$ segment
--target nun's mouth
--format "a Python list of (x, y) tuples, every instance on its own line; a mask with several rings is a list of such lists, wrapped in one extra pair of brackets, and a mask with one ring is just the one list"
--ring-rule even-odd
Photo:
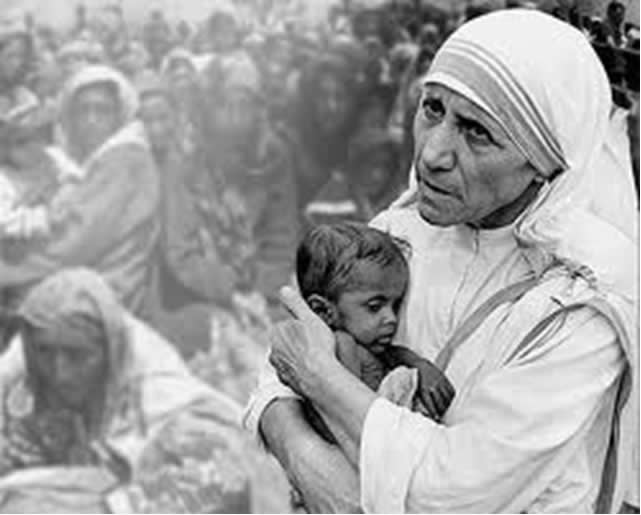
[(452, 192), (445, 189), (425, 180), (425, 179), (419, 177), (418, 181), (420, 185), (421, 185), (425, 188), (434, 192), (441, 195), (453, 196)]

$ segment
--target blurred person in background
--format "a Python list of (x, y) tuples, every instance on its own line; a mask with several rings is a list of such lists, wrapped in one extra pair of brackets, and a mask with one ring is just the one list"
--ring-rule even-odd
[(70, 34), (73, 37), (79, 37), (84, 31), (88, 29), (89, 23), (87, 8), (84, 3), (80, 3), (75, 6), (74, 13), (74, 24)]
[(272, 308), (278, 306), (277, 291), (283, 285), (288, 283), (293, 271), (293, 261), (298, 231), (297, 193), (291, 149), (278, 130), (270, 124), (259, 71), (250, 59), (240, 59), (211, 63), (221, 68), (209, 71), (210, 75), (218, 74), (219, 80), (212, 81), (219, 86), (213, 93), (210, 118), (213, 122), (213, 128), (208, 139), (209, 161), (211, 167), (223, 174), (227, 186), (237, 192), (247, 208), (247, 214), (256, 251), (252, 257), (255, 274), (252, 281), (253, 287), (265, 297)]
[(104, 48), (100, 42), (94, 39), (81, 38), (70, 40), (62, 45), (57, 54), (57, 58), (60, 68), (61, 77), (64, 82), (81, 69), (91, 65), (104, 63), (106, 59)]
[(405, 186), (406, 173), (399, 170), (399, 145), (384, 128), (363, 127), (354, 137), (350, 143), (349, 152), (349, 160), (345, 169), (333, 173), (329, 180), (306, 207), (305, 216), (310, 225), (329, 224), (349, 221), (368, 222), (376, 215), (388, 207), (400, 194)]
[(142, 72), (149, 68), (151, 62), (151, 58), (147, 50), (142, 42), (136, 39), (129, 40), (127, 51), (123, 54), (115, 65), (130, 81), (135, 82)]
[(193, 29), (189, 22), (185, 20), (180, 20), (176, 28), (176, 44), (179, 46), (188, 47), (193, 34)]
[(356, 124), (358, 115), (359, 99), (353, 75), (353, 69), (349, 68), (345, 60), (334, 56), (325, 56), (311, 63), (303, 70), (299, 85), (299, 95), (293, 116), (291, 138), (294, 145), (298, 188), (298, 202), (302, 209), (323, 184), (325, 184), (334, 170), (342, 167), (346, 163), (349, 140)]
[(135, 120), (138, 102), (136, 91), (121, 73), (104, 66), (90, 66), (79, 71), (63, 87), (60, 102), (60, 125), (66, 153), (83, 171), (82, 180), (72, 188), (63, 189), (52, 199), (54, 204), (72, 206), (74, 215), (62, 230), (46, 241), (31, 245), (17, 261), (0, 260), (0, 287), (8, 292), (10, 305), (15, 306), (34, 283), (64, 267), (75, 266), (93, 267), (104, 275), (127, 308), (138, 314), (142, 313), (145, 303), (152, 254), (158, 233), (159, 186), (153, 161), (141, 126)]
[(235, 292), (249, 289), (251, 241), (240, 198), (228, 196), (222, 178), (207, 168), (205, 159), (198, 149), (184, 144), (177, 103), (165, 82), (151, 71), (140, 77), (137, 85), (141, 101), (140, 116), (145, 125), (158, 171), (161, 188), (161, 233), (153, 262), (148, 308), (151, 324), (176, 345), (183, 356), (189, 358), (198, 350), (208, 350), (210, 335), (210, 319), (215, 309), (232, 310)]
[(207, 117), (207, 109), (208, 101), (205, 97), (205, 93), (201, 79), (196, 66), (194, 54), (185, 49), (179, 48), (173, 48), (164, 59), (161, 69), (161, 74), (167, 82), (177, 103), (179, 111), (179, 122), (184, 129), (182, 136), (190, 145), (197, 146), (204, 144), (204, 136), (208, 130), (209, 121)]
[(101, 8), (96, 12), (91, 24), (91, 28), (95, 33), (102, 44), (110, 62), (117, 62), (127, 50), (129, 38), (129, 31), (121, 6), (117, 4), (108, 4)]
[(42, 47), (37, 51), (37, 56), (34, 61), (34, 67), (31, 75), (29, 79), (29, 89), (45, 104), (49, 103), (53, 111), (55, 108), (55, 100), (63, 82), (62, 70), (58, 59), (55, 52), (47, 47)]
[(269, 104), (270, 118), (276, 122), (284, 122), (291, 109), (292, 102), (295, 98), (297, 83), (300, 77), (299, 71), (294, 68), (294, 52), (288, 35), (283, 28), (279, 27), (268, 32), (265, 37), (260, 60), (254, 60), (261, 69), (266, 100)]
[(605, 26), (609, 44), (616, 47), (624, 47), (627, 42), (626, 34), (624, 32), (623, 25), (625, 18), (625, 4), (620, 0), (613, 0), (607, 4)]
[(233, 4), (225, 0), (217, 3), (207, 19), (207, 35), (210, 46), (209, 51), (219, 56), (224, 56), (237, 51), (240, 47), (242, 32), (242, 22)]
[(27, 30), (21, 15), (17, 11), (0, 14), (0, 117), (9, 117), (20, 110), (23, 106), (32, 104), (37, 101), (34, 94), (26, 88), (25, 83), (33, 58), (33, 41)]
[[(102, 513), (122, 510), (132, 513), (178, 511), (186, 502), (192, 512), (250, 512), (249, 471), (243, 457), (245, 447), (238, 427), (239, 405), (192, 376), (182, 360), (166, 341), (121, 305), (110, 286), (94, 271), (74, 267), (54, 274), (35, 286), (18, 309), (13, 320), (16, 332), (7, 351), (0, 357), (2, 409), (1, 426), (4, 437), (0, 446), (0, 487), (4, 493), (0, 505), (6, 511), (41, 510)], [(12, 477), (23, 477), (22, 486), (10, 486)], [(21, 473), (32, 471), (32, 485)]]
[[(172, 30), (163, 13), (160, 9), (153, 9), (143, 27), (143, 42), (150, 56), (150, 66), (155, 70), (159, 70), (163, 60), (172, 47)], [(183, 34), (180, 44), (184, 45), (187, 41), (188, 35)]]

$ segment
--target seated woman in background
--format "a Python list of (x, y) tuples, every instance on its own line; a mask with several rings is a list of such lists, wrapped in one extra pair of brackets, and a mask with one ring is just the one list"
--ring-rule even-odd
[(255, 243), (255, 250), (252, 257), (254, 276), (251, 281), (256, 291), (263, 295), (275, 315), (278, 304), (278, 289), (289, 281), (294, 270), (293, 258), (298, 232), (297, 193), (293, 159), (291, 148), (278, 130), (268, 120), (266, 103), (262, 94), (262, 81), (257, 67), (248, 58), (231, 58), (213, 62), (207, 73), (217, 86), (210, 93), (212, 101), (209, 114), (212, 121), (212, 131), (208, 139), (209, 167), (223, 176), (226, 186), (240, 198), (234, 203), (246, 205), (251, 237)]
[[(237, 430), (239, 406), (193, 377), (178, 355), (167, 342), (125, 310), (107, 284), (98, 274), (87, 269), (68, 269), (53, 275), (33, 288), (18, 310), (14, 325), (16, 333), (7, 351), (0, 360), (0, 398), (1, 406), (0, 477), (21, 469), (36, 467), (69, 467), (70, 479), (75, 467), (96, 467), (108, 470), (116, 481), (114, 499), (125, 500), (133, 511), (142, 509), (156, 511), (169, 500), (161, 495), (160, 479), (197, 471), (206, 481), (190, 485), (209, 509), (219, 512), (225, 509), (242, 512), (249, 508), (247, 478), (239, 460), (241, 438)], [(163, 492), (177, 498), (182, 495), (174, 479), (171, 492)], [(190, 511), (204, 507), (190, 506)], [(206, 441), (198, 434), (207, 434)]]
[(140, 314), (145, 301), (150, 259), (158, 234), (156, 217), (159, 197), (159, 188), (153, 161), (141, 127), (134, 118), (138, 103), (136, 93), (123, 75), (106, 66), (88, 66), (67, 82), (62, 92), (60, 107), (60, 125), (64, 139), (64, 149), (83, 171), (83, 180), (69, 188), (62, 188), (50, 202), (52, 206), (65, 206), (70, 210), (68, 222), (46, 240), (22, 245), (20, 258), (9, 260), (0, 257), (0, 287), (7, 296), (6, 303), (15, 308), (31, 285), (62, 268), (73, 266), (84, 266), (94, 268), (103, 274), (128, 309)]

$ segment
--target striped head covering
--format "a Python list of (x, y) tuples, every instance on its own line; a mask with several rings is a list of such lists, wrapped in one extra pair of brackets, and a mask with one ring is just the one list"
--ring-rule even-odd
[[(515, 238), (536, 269), (560, 261), (591, 278), (595, 293), (617, 315), (619, 340), (626, 355), (632, 394), (623, 408), (615, 464), (617, 471), (606, 474), (614, 483), (614, 490), (602, 489), (598, 509), (617, 510), (624, 496), (638, 505), (639, 488), (638, 331), (638, 212), (626, 128), (625, 113), (614, 106), (609, 81), (599, 59), (584, 35), (570, 25), (544, 13), (527, 9), (510, 9), (481, 16), (463, 25), (440, 48), (424, 80), (425, 84), (440, 84), (463, 96), (481, 108), (501, 126), (522, 154), (546, 180), (534, 200), (513, 224)], [(412, 171), (409, 189), (393, 206), (400, 207), (416, 202), (415, 175)]]
[[(542, 108), (519, 79), (519, 68), (537, 70), (537, 63), (515, 61), (509, 57), (516, 55), (512, 48), (513, 43), (518, 45), (518, 34), (511, 38), (508, 33), (502, 38), (494, 38), (490, 45), (476, 40), (473, 29), (479, 25), (470, 23), (457, 32), (436, 55), (425, 82), (442, 84), (462, 93), (494, 118), (510, 137), (519, 150), (540, 173), (546, 176), (559, 169), (564, 170), (568, 167), (560, 142), (552, 129), (546, 122)], [(542, 52), (532, 53), (532, 58), (539, 58), (542, 65), (550, 57)], [(564, 52), (566, 58), (573, 59), (575, 54)], [(527, 45), (533, 44), (524, 40)]]
[[(440, 48), (424, 80), (424, 84), (440, 84), (464, 96), (486, 112), (502, 127), (522, 154), (547, 180), (536, 199), (515, 223), (515, 236), (523, 246), (533, 249), (538, 261), (548, 262), (555, 258), (590, 268), (596, 275), (602, 287), (630, 299), (637, 299), (636, 282), (632, 275), (635, 269), (637, 233), (637, 204), (624, 121), (613, 105), (609, 82), (600, 61), (583, 34), (566, 23), (544, 13), (527, 9), (509, 9), (481, 16), (461, 26)], [(415, 186), (412, 172), (409, 190), (394, 205), (402, 205), (413, 201)]]

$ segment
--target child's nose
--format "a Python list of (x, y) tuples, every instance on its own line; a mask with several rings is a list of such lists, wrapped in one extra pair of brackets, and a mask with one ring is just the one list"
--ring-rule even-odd
[(394, 310), (391, 306), (386, 306), (388, 307), (383, 308), (383, 312), (382, 314), (383, 320), (383, 325), (394, 324), (394, 326), (397, 322), (397, 316)]

